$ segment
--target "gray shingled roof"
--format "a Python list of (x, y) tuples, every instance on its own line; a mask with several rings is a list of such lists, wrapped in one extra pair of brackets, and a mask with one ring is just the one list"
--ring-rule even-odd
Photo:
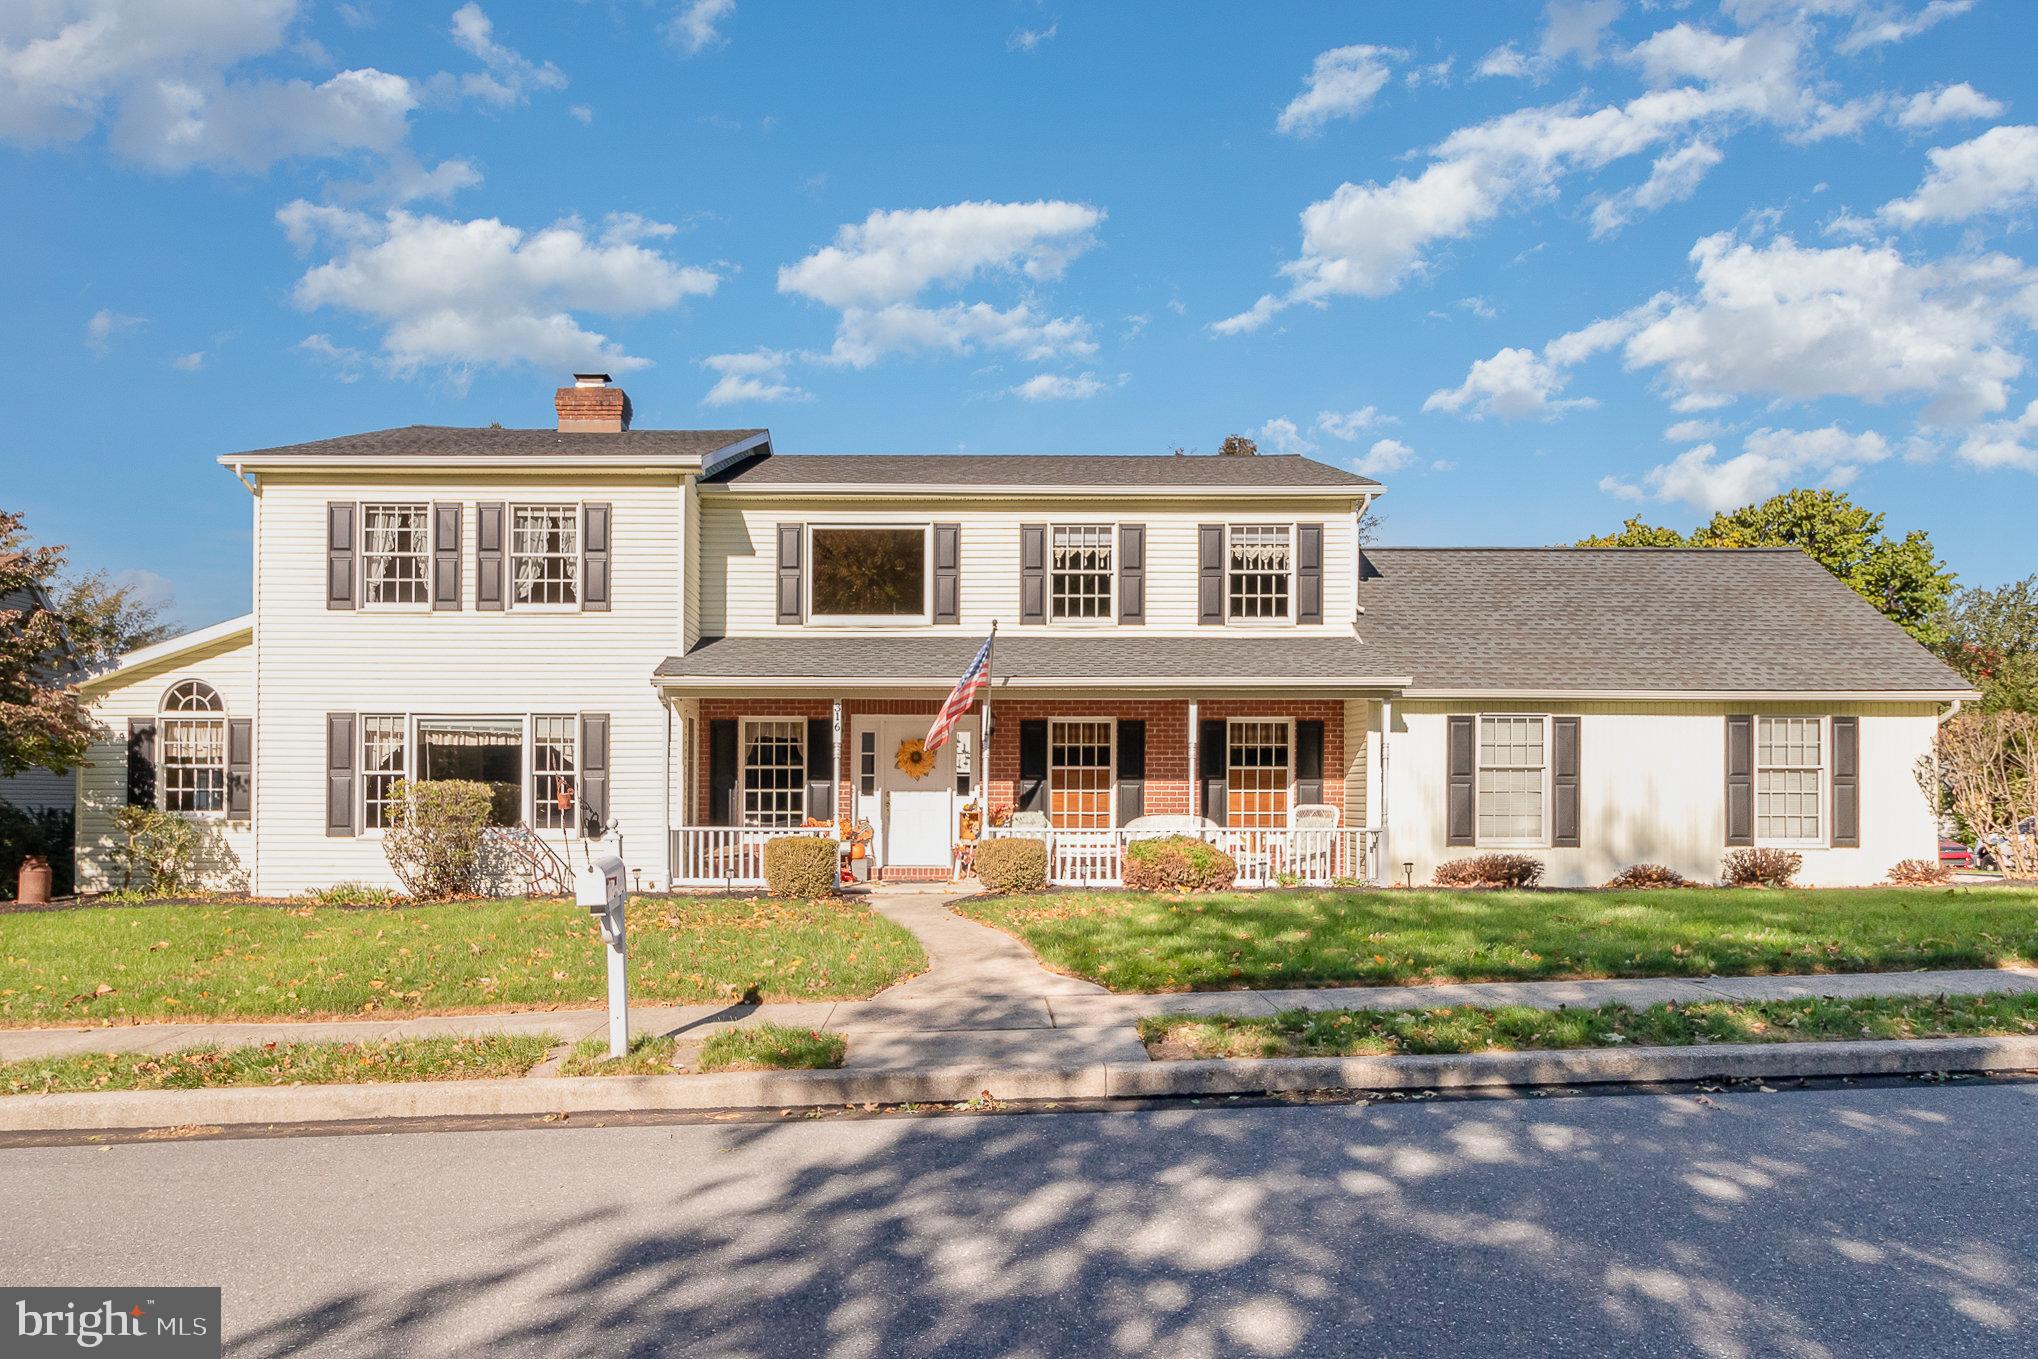
[(232, 456), (249, 459), (408, 456), (543, 457), (572, 454), (704, 457), (732, 445), (767, 432), (761, 429), (715, 430), (631, 430), (620, 432), (562, 432), (546, 428), (479, 428), (414, 425), (250, 451)]
[(1796, 549), (1381, 548), (1368, 550), (1359, 631), (1414, 675), (1413, 689), (1541, 691), (1965, 691), (1970, 686), (1853, 591)]
[(795, 488), (825, 485), (958, 486), (1087, 487), (1294, 488), (1374, 488), (1380, 483), (1295, 454), (1244, 457), (1149, 455), (1124, 456), (948, 454), (894, 455), (777, 453), (733, 465), (702, 482), (753, 488)]
[[(1350, 637), (1297, 637), (1270, 644), (1265, 637), (1146, 636), (1131, 632), (1098, 637), (1042, 636), (1016, 630), (999, 633), (993, 655), (993, 683), (1105, 680), (1168, 682), (1176, 679), (1270, 678), (1350, 681), (1354, 686), (1404, 678), (1407, 672), (1381, 668), (1379, 652)], [(943, 686), (954, 683), (982, 643), (981, 636), (844, 636), (809, 630), (780, 636), (703, 638), (686, 656), (668, 658), (655, 672), (661, 677), (704, 681), (762, 679), (916, 680)]]

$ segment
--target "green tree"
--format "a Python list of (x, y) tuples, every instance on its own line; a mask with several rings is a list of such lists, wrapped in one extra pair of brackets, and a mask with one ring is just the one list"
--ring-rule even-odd
[(79, 765), (95, 727), (69, 680), (69, 652), (61, 617), (46, 604), (48, 585), (64, 562), (62, 549), (27, 544), (21, 515), (0, 509), (0, 776), (14, 775), (35, 767), (63, 773)]
[(1940, 651), (1949, 664), (1983, 692), (1982, 708), (1989, 711), (2011, 710), (2038, 713), (2038, 574), (1993, 589), (1963, 588), (1952, 595), (1940, 623), (1945, 638)]
[(1925, 645), (1938, 646), (1944, 637), (1946, 603), (1953, 589), (1953, 576), (1937, 558), (1927, 533), (1917, 529), (1895, 539), (1884, 532), (1884, 516), (1861, 507), (1840, 491), (1797, 489), (1785, 492), (1760, 503), (1718, 513), (1688, 536), (1630, 518), (1618, 533), (1580, 540), (1579, 546), (1740, 548), (1751, 547), (1795, 547), (1805, 552)]
[(1233, 434), (1225, 436), (1218, 449), (1219, 456), (1257, 456), (1258, 449), (1255, 441), (1243, 435)]
[(104, 569), (57, 581), (56, 603), (77, 660), (86, 667), (110, 660), (125, 652), (165, 639), (174, 629), (162, 618), (162, 606), (142, 596), (136, 585), (113, 585)]

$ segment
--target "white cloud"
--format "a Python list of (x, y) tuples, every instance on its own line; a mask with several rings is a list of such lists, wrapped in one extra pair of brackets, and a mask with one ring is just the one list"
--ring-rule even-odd
[(1738, 455), (1722, 459), (1715, 443), (1703, 443), (1646, 472), (1639, 485), (1612, 476), (1602, 480), (1600, 489), (1620, 499), (1639, 500), (1646, 496), (1661, 502), (1681, 502), (1702, 513), (1713, 513), (1760, 501), (1808, 479), (1830, 487), (1851, 484), (1863, 466), (1886, 460), (1892, 452), (1882, 436), (1873, 432), (1855, 434), (1830, 426), (1809, 431), (1763, 428), (1748, 434)]
[(1475, 69), (1475, 74), (1482, 77), (1518, 78), (1527, 76), (1531, 73), (1529, 61), (1513, 44), (1508, 43), (1492, 50), (1483, 57)]
[(1664, 430), (1665, 441), (1684, 443), (1700, 442), (1717, 438), (1721, 431), (1720, 425), (1714, 421), (1697, 419), (1675, 422)]
[(701, 360), (703, 366), (718, 374), (718, 379), (701, 401), (704, 406), (768, 403), (812, 400), (810, 393), (787, 381), (785, 370), (792, 357), (783, 351), (760, 348), (749, 352), (713, 355)]
[(1622, 11), (1620, 0), (1553, 0), (1545, 6), (1541, 35), (1534, 56), (1526, 55), (1511, 42), (1488, 52), (1478, 65), (1477, 74), (1489, 77), (1530, 77), (1540, 82), (1548, 78), (1565, 58), (1575, 58), (1582, 67), (1596, 66), (1610, 28)]
[(1911, 96), (1894, 115), (1897, 126), (1908, 128), (1931, 127), (1954, 121), (1997, 117), (2005, 110), (2004, 104), (1979, 92), (1969, 83), (1962, 82)]
[(1008, 50), (1030, 52), (1034, 51), (1043, 44), (1053, 39), (1058, 34), (1058, 22), (1054, 22), (1044, 29), (1030, 29), (1022, 28), (1014, 31), (1007, 43)]
[(407, 150), (400, 150), (392, 154), (387, 164), (368, 180), (355, 184), (334, 184), (329, 186), (331, 195), (339, 200), (393, 206), (420, 200), (448, 201), (460, 191), (480, 184), (484, 176), (471, 162), (463, 159), (447, 159), (428, 169)]
[(344, 383), (358, 382), (369, 361), (369, 356), (357, 348), (336, 344), (327, 333), (308, 335), (294, 347), (332, 366), (338, 380)]
[(1305, 455), (1316, 450), (1317, 445), (1303, 434), (1295, 422), (1284, 417), (1274, 417), (1252, 432), (1256, 442), (1280, 454)]
[(195, 351), (178, 356), (172, 359), (172, 366), (180, 371), (193, 372), (200, 370), (204, 363), (206, 356), (203, 351)]
[(1087, 356), (1097, 351), (1088, 322), (1081, 317), (1046, 317), (1024, 302), (1003, 310), (984, 302), (958, 303), (929, 308), (901, 302), (877, 309), (847, 309), (843, 314), (826, 361), (864, 369), (890, 354), (935, 353), (966, 355), (979, 346), (1013, 352), (1021, 359), (1035, 361)]
[(492, 22), (479, 5), (470, 1), (452, 15), (452, 35), (456, 45), (483, 63), (487, 72), (464, 75), (459, 83), (463, 93), (501, 108), (523, 102), (532, 89), (558, 90), (567, 86), (567, 78), (552, 61), (534, 62), (494, 39)]
[(111, 132), (111, 146), (124, 156), (166, 173), (201, 168), (254, 172), (293, 157), (333, 157), (359, 151), (389, 154), (407, 139), (409, 113), (419, 105), (419, 92), (407, 78), (370, 68), (343, 71), (316, 86), (305, 80), (254, 80), (242, 81), (163, 79), (143, 83), (125, 97)]
[(1564, 409), (1594, 404), (1586, 399), (1558, 400), (1567, 379), (1558, 365), (1528, 349), (1508, 347), (1485, 359), (1474, 361), (1460, 387), (1435, 391), (1425, 401), (1423, 410), (1465, 413), (1478, 420), (1490, 414), (1505, 419), (1551, 418)]
[(1380, 415), (1375, 406), (1367, 405), (1348, 412), (1321, 411), (1313, 427), (1320, 433), (1347, 442), (1356, 441), (1362, 432), (1391, 421)]
[(1852, 55), (1870, 47), (1905, 41), (1948, 19), (1963, 14), (1973, 7), (1974, 0), (1932, 0), (1916, 10), (1905, 10), (1896, 6), (1861, 6), (1850, 30), (1840, 41), (1837, 50), (1844, 55)]
[(1362, 44), (1340, 47), (1319, 53), (1304, 80), (1304, 88), (1288, 103), (1277, 118), (1276, 130), (1287, 135), (1306, 136), (1319, 132), (1328, 120), (1352, 117), (1362, 114), (1391, 77), (1392, 63), (1406, 59), (1407, 53), (1397, 49)]
[(735, 0), (685, 0), (666, 28), (667, 35), (679, 46), (685, 55), (692, 56), (725, 40), (717, 27), (735, 11)]
[(590, 125), (594, 119), (594, 111), (590, 106), (582, 104), (576, 104), (568, 107), (568, 114), (583, 125)]
[(278, 221), (300, 250), (323, 243), (332, 257), (308, 270), (296, 283), (292, 299), (306, 311), (335, 306), (382, 327), (380, 364), (401, 376), (430, 365), (459, 369), (523, 363), (565, 372), (586, 365), (623, 373), (648, 364), (575, 321), (574, 311), (628, 316), (671, 308), (690, 296), (710, 294), (719, 281), (713, 271), (678, 264), (643, 243), (671, 233), (672, 227), (628, 215), (611, 216), (598, 236), (572, 217), (531, 233), (491, 218), (461, 221), (394, 210), (382, 216), (295, 201), (278, 212)]
[(1359, 474), (1370, 477), (1378, 477), (1398, 471), (1409, 465), (1416, 457), (1415, 450), (1401, 441), (1391, 438), (1383, 438), (1376, 441), (1364, 455), (1353, 460), (1352, 466)]
[(1109, 385), (1093, 373), (1085, 372), (1073, 377), (1049, 373), (1041, 373), (1009, 389), (1010, 394), (1032, 401), (1078, 400), (1091, 398), (1107, 390)]
[(86, 347), (95, 354), (102, 357), (109, 351), (111, 340), (120, 334), (146, 325), (145, 318), (118, 313), (103, 307), (91, 316), (86, 323)]
[(2011, 212), (2038, 202), (2038, 126), (2005, 125), (1995, 127), (1964, 143), (1928, 150), (1929, 169), (1916, 193), (1882, 205), (1880, 217), (1904, 226), (1965, 221), (1976, 216)]
[(2032, 401), (2017, 419), (1981, 423), (1969, 431), (1956, 450), (1958, 456), (1976, 466), (1987, 469), (2009, 467), (2038, 473), (2038, 401)]
[(1598, 203), (1591, 216), (1592, 235), (1597, 238), (1617, 230), (1639, 213), (1652, 212), (1671, 203), (1685, 201), (1693, 195), (1707, 172), (1723, 159), (1722, 153), (1705, 141), (1696, 141), (1655, 159), (1649, 178), (1642, 184), (1616, 193)]

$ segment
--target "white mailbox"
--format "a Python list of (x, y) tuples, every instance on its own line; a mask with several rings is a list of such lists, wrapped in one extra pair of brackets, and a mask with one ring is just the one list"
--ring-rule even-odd
[(587, 864), (575, 872), (575, 891), (577, 903), (596, 914), (621, 911), (627, 898), (626, 871), (620, 855), (606, 848), (589, 852)]

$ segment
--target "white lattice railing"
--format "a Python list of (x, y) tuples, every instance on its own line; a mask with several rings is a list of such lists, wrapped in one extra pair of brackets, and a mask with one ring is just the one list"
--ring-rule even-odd
[(787, 836), (826, 833), (803, 827), (682, 827), (671, 830), (672, 881), (675, 886), (755, 887), (764, 885), (764, 848), (771, 839)]
[[(1238, 867), (1236, 885), (1248, 888), (1283, 886), (1327, 886), (1350, 882), (1377, 883), (1379, 864), (1379, 829), (1368, 827), (1281, 830), (1207, 829), (1197, 835), (1230, 855)], [(1041, 838), (1047, 845), (1049, 881), (1056, 886), (1105, 887), (1122, 885), (1123, 848), (1131, 838), (1159, 838), (1122, 829), (1070, 830), (999, 827), (990, 829), (989, 836)]]

